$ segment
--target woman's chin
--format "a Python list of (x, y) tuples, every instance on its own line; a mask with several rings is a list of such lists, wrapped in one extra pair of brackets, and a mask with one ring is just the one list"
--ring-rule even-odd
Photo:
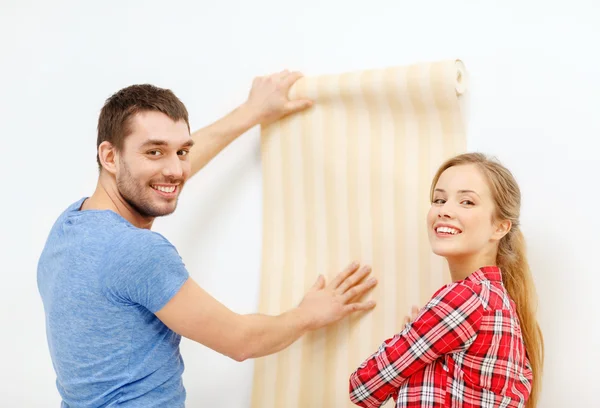
[(460, 255), (458, 251), (455, 249), (442, 246), (433, 246), (432, 251), (435, 255), (446, 258), (452, 258)]

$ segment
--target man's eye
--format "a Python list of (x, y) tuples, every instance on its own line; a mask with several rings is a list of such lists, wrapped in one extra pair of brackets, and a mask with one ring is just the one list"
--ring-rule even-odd
[(190, 151), (185, 150), (181, 150), (177, 153), (180, 155), (184, 156), (190, 153), (188, 152)]
[(161, 153), (157, 150), (152, 150), (148, 152), (149, 155), (153, 156), (157, 156)]

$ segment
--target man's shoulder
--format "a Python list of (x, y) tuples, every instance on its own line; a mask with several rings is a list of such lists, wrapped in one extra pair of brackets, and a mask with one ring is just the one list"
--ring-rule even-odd
[(158, 256), (163, 256), (176, 253), (176, 249), (169, 240), (159, 233), (147, 229), (143, 229), (134, 227), (128, 228), (120, 228), (116, 231), (112, 245), (115, 250), (119, 250), (134, 256), (152, 254)]
[(102, 251), (103, 247), (114, 255), (130, 257), (140, 256), (147, 253), (152, 252), (163, 255), (176, 252), (174, 246), (161, 234), (148, 229), (136, 227), (116, 212), (109, 210), (80, 210), (82, 203), (87, 198), (83, 197), (71, 204), (60, 214), (55, 223), (50, 234), (49, 241), (59, 240), (64, 246), (74, 244), (80, 248), (88, 248), (93, 251)]

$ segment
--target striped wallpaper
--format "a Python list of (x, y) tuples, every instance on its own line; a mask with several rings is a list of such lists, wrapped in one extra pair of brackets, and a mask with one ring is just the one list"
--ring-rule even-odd
[(255, 360), (252, 408), (351, 407), (348, 395), (348, 377), (362, 361), (374, 352), (382, 341), (401, 330), (401, 322), (412, 304), (423, 305), (437, 288), (450, 281), (444, 261), (430, 252), (425, 224), (425, 216), (429, 206), (428, 192), (434, 172), (444, 159), (466, 149), (465, 124), (462, 107), (466, 85), (465, 68), (460, 60), (452, 60), (299, 79), (290, 92), (290, 98), (311, 97), (316, 103), (310, 110), (281, 120), (262, 130), (263, 194), (263, 247), (259, 312), (274, 315), (296, 306), (321, 272), (329, 280), (352, 260), (370, 264), (380, 284), (368, 297), (378, 300), (378, 306), (370, 313), (354, 316), (328, 328), (308, 334), (282, 352)]

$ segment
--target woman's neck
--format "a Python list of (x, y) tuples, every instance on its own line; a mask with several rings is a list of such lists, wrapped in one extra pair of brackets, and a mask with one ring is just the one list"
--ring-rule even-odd
[(446, 258), (447, 260), (451, 276), (453, 282), (463, 280), (479, 269), (485, 266), (496, 266), (496, 253), (493, 254), (481, 254), (477, 256), (472, 256), (456, 258)]

